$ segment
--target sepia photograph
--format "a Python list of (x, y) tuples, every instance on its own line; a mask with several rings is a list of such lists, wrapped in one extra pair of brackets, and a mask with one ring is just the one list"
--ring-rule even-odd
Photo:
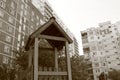
[(120, 80), (120, 22), (120, 0), (0, 0), (0, 80)]

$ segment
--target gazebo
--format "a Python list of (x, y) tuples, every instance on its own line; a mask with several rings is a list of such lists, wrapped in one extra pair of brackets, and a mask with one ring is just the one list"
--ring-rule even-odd
[[(41, 26), (34, 32), (30, 35), (25, 48), (28, 52), (29, 50), (29, 66), (32, 66), (31, 71), (30, 77), (32, 77), (32, 79), (30, 80), (72, 80), (71, 72), (71, 68), (69, 52), (69, 44), (72, 43), (72, 39), (69, 36), (63, 29), (56, 21), (54, 17), (52, 17), (48, 22)], [(49, 63), (50, 60), (48, 60), (48, 64), (51, 65), (52, 65), (52, 67), (48, 67), (47, 65), (47, 68), (44, 64), (46, 63), (42, 63), (40, 58), (42, 58), (45, 56), (41, 56), (44, 54), (50, 54), (54, 56), (50, 59), (54, 60), (54, 64)], [(59, 63), (58, 58), (59, 60), (59, 54), (62, 54), (62, 56), (64, 58), (66, 66), (64, 69), (61, 67), (59, 67)], [(63, 54), (61, 53), (65, 53)], [(44, 43), (46, 44), (43, 44)]]

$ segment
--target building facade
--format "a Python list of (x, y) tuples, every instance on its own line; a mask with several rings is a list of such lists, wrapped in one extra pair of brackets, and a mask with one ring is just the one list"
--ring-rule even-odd
[(76, 54), (78, 55), (79, 53), (79, 49), (77, 40), (74, 36), (73, 41), (75, 53)]
[(94, 80), (98, 80), (99, 75), (103, 72), (106, 74), (109, 73), (107, 72), (113, 69), (120, 69), (120, 57), (119, 50), (120, 44), (119, 46), (120, 41), (120, 37), (119, 32), (120, 34), (120, 27), (119, 29), (120, 25), (119, 22), (115, 23), (116, 24), (111, 24), (111, 22), (110, 21), (106, 21), (108, 22), (100, 23), (99, 26), (101, 27), (88, 29), (86, 30), (81, 32), (82, 38), (83, 50), (86, 57), (88, 59), (92, 62), (93, 73), (94, 75)]
[(90, 55), (90, 50), (89, 46), (90, 48), (89, 44), (88, 39), (87, 31), (83, 31), (81, 32), (82, 40), (82, 44), (83, 48), (84, 58), (85, 60), (88, 65), (88, 70), (87, 68), (88, 73), (92, 80), (93, 78), (93, 70), (92, 63)]
[(53, 16), (53, 10), (50, 4), (47, 0), (32, 0), (33, 5), (42, 13), (45, 23), (46, 22)]
[[(12, 52), (15, 50), (19, 50), (19, 48), (25, 46), (26, 41), (28, 36), (35, 30), (39, 27), (38, 25), (42, 25), (44, 21), (42, 14), (38, 11), (32, 3), (31, 0), (0, 0), (0, 48), (1, 46), (0, 53), (0, 63), (9, 64), (12, 62), (12, 57), (13, 59), (16, 54)], [(36, 27), (37, 25), (38, 27)]]

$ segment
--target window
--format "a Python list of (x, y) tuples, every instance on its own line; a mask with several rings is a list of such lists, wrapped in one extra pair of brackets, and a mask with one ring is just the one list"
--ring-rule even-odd
[(98, 48), (96, 46), (92, 46), (89, 48), (93, 51), (94, 51)]
[(114, 28), (114, 30), (117, 30), (117, 28)]
[(23, 11), (20, 11), (20, 15), (23, 16)]
[(29, 0), (26, 0), (26, 4), (28, 1)]
[(25, 6), (26, 10), (28, 6), (26, 3)]
[(101, 42), (98, 43), (101, 44)]
[(119, 57), (115, 58), (118, 59), (119, 59)]
[(22, 3), (21, 5), (21, 9), (24, 9), (24, 5)]
[(1, 9), (0, 12), (0, 17), (4, 17), (4, 13)]
[(97, 74), (97, 69), (96, 72)]
[(8, 64), (9, 58), (5, 56), (3, 56), (3, 62), (4, 64)]
[(93, 35), (93, 32), (91, 31), (90, 30), (89, 35)]
[(22, 40), (21, 39), (21, 35), (19, 33), (18, 37), (18, 41)]
[(14, 29), (10, 26), (8, 26), (8, 30), (11, 34), (13, 30)]
[(39, 22), (37, 22), (36, 24), (38, 27), (39, 23)]
[(9, 53), (10, 51), (10, 47), (6, 45), (4, 47), (4, 52)]
[(0, 21), (0, 29), (2, 26), (3, 22)]
[(21, 1), (24, 2), (24, 0)]
[(36, 16), (37, 20), (39, 20), (39, 16), (38, 15)]
[(98, 72), (100, 72), (100, 69), (98, 69)]
[(97, 38), (100, 39), (100, 37)]
[(43, 25), (45, 23), (41, 18), (40, 20), (40, 24)]
[(104, 46), (107, 47), (107, 45)]
[(116, 46), (113, 46), (113, 48), (116, 48)]
[(34, 12), (32, 10), (32, 16), (34, 16)]
[(118, 36), (117, 41), (120, 41), (120, 37), (119, 38)]
[(110, 37), (113, 38), (113, 36)]
[(116, 64), (119, 65), (120, 65), (120, 63)]
[(5, 2), (6, 2), (6, 0), (2, 0)]
[(105, 37), (105, 35), (101, 36), (104, 37)]
[(24, 41), (22, 41), (22, 46), (24, 46)]
[(21, 26), (19, 26), (19, 32), (21, 32)]
[(10, 36), (6, 36), (6, 40), (7, 42), (11, 42), (11, 37)]
[(10, 12), (10, 14), (14, 15), (15, 13), (13, 9), (11, 7)]
[(27, 15), (27, 11), (25, 9), (24, 14), (25, 15)]
[(99, 63), (95, 63), (95, 67), (99, 67)]
[(11, 23), (13, 23), (13, 21), (14, 21), (12, 17), (9, 17), (8, 21)]
[(111, 26), (107, 26), (110, 28), (111, 28)]
[(107, 50), (106, 53), (108, 52)]
[(5, 2), (1, 1), (0, 2), (0, 6), (5, 9)]
[(115, 41), (112, 41), (112, 43), (115, 43)]
[(11, 6), (14, 10), (15, 9), (15, 5), (14, 2), (11, 2)]
[(117, 54), (119, 52), (114, 52)]
[(96, 55), (96, 52), (93, 52), (93, 55)]
[(32, 16), (31, 21), (34, 21), (33, 17)]
[(24, 41), (25, 37), (25, 36), (23, 36), (22, 38)]
[(109, 31), (109, 33), (112, 33), (112, 31)]
[(103, 67), (104, 66), (107, 64), (103, 63)]
[(30, 27), (33, 28), (33, 26)]
[(24, 16), (24, 22), (25, 24), (27, 20)]
[(111, 64), (111, 62), (107, 62), (110, 64)]
[(23, 29), (25, 32), (26, 27), (27, 26), (23, 25)]
[(110, 56), (107, 56), (107, 58), (110, 58)]
[(17, 43), (17, 48), (20, 48), (20, 43)]
[(94, 39), (94, 37), (91, 37), (91, 39)]

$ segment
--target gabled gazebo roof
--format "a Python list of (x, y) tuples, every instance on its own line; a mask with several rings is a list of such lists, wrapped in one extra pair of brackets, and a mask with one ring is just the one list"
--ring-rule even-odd
[[(51, 17), (51, 18), (48, 22), (41, 26), (29, 36), (27, 43), (25, 47), (27, 49), (29, 49), (29, 46), (33, 43), (34, 39), (40, 35), (40, 34), (45, 35), (54, 36), (58, 37), (62, 37), (66, 39), (69, 43), (72, 43), (72, 40), (69, 36), (63, 29), (56, 21), (54, 17)], [(63, 44), (64, 43), (60, 41), (56, 41), (48, 40), (48, 42), (49, 42), (55, 46), (58, 46)]]

